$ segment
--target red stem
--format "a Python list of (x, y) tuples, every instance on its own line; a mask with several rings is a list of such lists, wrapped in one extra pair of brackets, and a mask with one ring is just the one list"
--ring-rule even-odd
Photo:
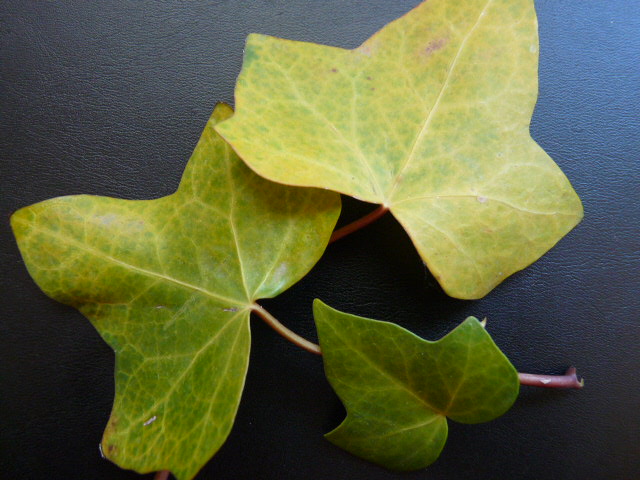
[(381, 205), (375, 210), (361, 218), (349, 224), (334, 231), (330, 238), (329, 243), (332, 243), (364, 227), (372, 223), (384, 215), (389, 210), (387, 206)]
[(154, 477), (154, 480), (168, 480), (170, 473), (168, 470), (164, 470), (162, 471), (158, 471)]
[(520, 384), (523, 385), (547, 388), (568, 388), (579, 389), (584, 387), (584, 380), (578, 380), (575, 367), (570, 367), (564, 375), (540, 375), (523, 373), (519, 373)]

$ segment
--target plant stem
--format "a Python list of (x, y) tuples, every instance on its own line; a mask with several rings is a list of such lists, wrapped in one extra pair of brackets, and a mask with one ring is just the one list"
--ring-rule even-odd
[[(570, 367), (564, 375), (543, 375), (523, 373), (518, 373), (520, 385), (549, 388), (568, 388), (579, 389), (584, 386), (584, 381), (578, 379), (575, 367)], [(287, 328), (274, 317), (269, 312), (259, 305), (254, 303), (251, 309), (259, 316), (272, 328), (283, 337), (298, 346), (311, 353), (318, 355), (322, 355), (320, 346), (304, 338)]]
[(364, 227), (368, 225), (381, 217), (389, 210), (387, 206), (381, 205), (375, 210), (366, 215), (365, 216), (334, 231), (330, 238), (329, 243), (332, 243)]
[(570, 367), (564, 375), (540, 375), (523, 373), (519, 373), (520, 384), (523, 385), (548, 388), (570, 388), (579, 389), (584, 386), (584, 380), (579, 380), (576, 374), (576, 370), (574, 367)]
[(170, 473), (168, 470), (164, 470), (162, 471), (158, 471), (154, 477), (154, 480), (168, 480)]
[(272, 328), (278, 333), (286, 339), (309, 352), (317, 355), (321, 355), (321, 351), (319, 345), (309, 341), (287, 328), (261, 306), (255, 303), (250, 308), (259, 316)]

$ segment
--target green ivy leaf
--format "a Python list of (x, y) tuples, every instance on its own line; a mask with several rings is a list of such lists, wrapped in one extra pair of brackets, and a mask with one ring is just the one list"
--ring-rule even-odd
[(413, 470), (426, 467), (437, 459), (446, 441), (448, 428), (446, 417), (462, 423), (477, 423), (489, 421), (501, 415), (511, 407), (519, 392), (518, 374), (476, 318), (470, 317), (445, 337), (435, 342), (427, 341), (394, 324), (372, 320), (339, 312), (316, 300), (314, 304), (314, 314), (323, 355), (326, 376), (347, 409), (347, 416), (342, 424), (325, 436), (334, 444), (356, 455), (394, 470)]
[(179, 479), (191, 479), (224, 442), (232, 426), (244, 384), (250, 348), (249, 316), (255, 299), (276, 296), (306, 274), (322, 254), (339, 214), (339, 196), (333, 192), (286, 187), (265, 181), (249, 170), (215, 132), (214, 125), (232, 115), (231, 107), (218, 104), (187, 166), (177, 193), (156, 200), (132, 201), (85, 195), (57, 198), (19, 210), (10, 220), (29, 273), (48, 296), (79, 309), (89, 319), (116, 354), (116, 394), (113, 409), (101, 443), (104, 455), (122, 467), (143, 473), (168, 469)]
[(236, 88), (236, 115), (216, 128), (256, 173), (284, 184), (321, 187), (345, 193), (365, 201), (385, 205), (406, 230), (424, 261), (449, 295), (467, 299), (481, 298), (509, 275), (533, 263), (581, 220), (583, 207), (564, 174), (530, 136), (529, 124), (537, 96), (538, 35), (533, 0), (429, 0), (390, 24), (353, 51), (253, 34), (248, 37), (243, 67)]

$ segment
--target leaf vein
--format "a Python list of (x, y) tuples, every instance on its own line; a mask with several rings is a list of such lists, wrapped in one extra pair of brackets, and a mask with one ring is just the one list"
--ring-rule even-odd
[(468, 40), (481, 22), (481, 20), (493, 0), (488, 0), (473, 26), (467, 33), (461, 42), (457, 52), (453, 59), (447, 72), (446, 78), (441, 87), (433, 106), (423, 124), (417, 134), (406, 158), (396, 176), (396, 179), (389, 194), (389, 200), (397, 188), (403, 172), (411, 162), (416, 152), (417, 147), (428, 130), (434, 115), (437, 111), (441, 101), (448, 86), (461, 54), (465, 47)]
[(440, 413), (439, 410), (432, 405), (425, 399), (420, 396), (408, 386), (378, 365), (370, 356), (360, 349), (356, 349), (349, 344), (347, 339), (342, 338), (339, 331), (332, 325), (328, 325), (334, 332), (345, 344), (346, 348), (352, 351), (362, 359), (376, 371), (406, 392), (424, 406), (433, 411), (434, 412)]
[(246, 311), (243, 310), (231, 318), (206, 342), (194, 354), (188, 365), (185, 366), (181, 374), (173, 382), (170, 388), (166, 390), (161, 398), (157, 400), (133, 421), (131, 423), (132, 427), (136, 425), (141, 421), (146, 420), (151, 414), (156, 413), (153, 411), (166, 401), (176, 390), (198, 359), (222, 334), (226, 330), (240, 318)]
[(550, 212), (545, 212), (537, 210), (528, 209), (524, 207), (516, 205), (506, 200), (493, 197), (480, 193), (476, 194), (460, 194), (428, 195), (416, 197), (408, 198), (395, 203), (394, 206), (416, 200), (435, 200), (444, 199), (448, 200), (465, 199), (484, 199), (488, 201), (496, 202), (513, 209), (524, 213), (528, 213), (533, 215), (550, 216), (556, 215), (567, 216), (578, 216), (574, 213), (556, 211)]
[[(89, 246), (69, 237), (61, 235), (49, 229), (43, 228), (37, 225), (32, 225), (36, 230), (51, 236), (61, 241), (70, 243), (78, 248), (96, 256), (141, 274), (169, 282), (181, 286), (181, 287), (198, 291), (212, 298), (230, 306), (235, 305), (246, 306), (246, 301), (226, 297), (173, 277), (137, 266), (119, 259), (100, 250)], [(27, 223), (20, 219), (15, 221)]]
[(371, 166), (367, 161), (359, 145), (355, 145), (346, 138), (330, 119), (329, 119), (302, 95), (294, 82), (286, 70), (278, 63), (274, 63), (289, 83), (293, 93), (303, 105), (307, 107), (312, 113), (326, 124), (338, 137), (343, 144), (351, 151), (361, 164), (368, 172), (372, 183), (371, 185), (376, 195), (382, 195), (382, 190), (374, 173)]

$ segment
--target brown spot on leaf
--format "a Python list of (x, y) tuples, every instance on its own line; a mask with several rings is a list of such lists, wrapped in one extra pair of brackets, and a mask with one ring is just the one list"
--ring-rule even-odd
[(370, 81), (373, 79), (369, 76), (367, 76), (366, 79)]
[(103, 437), (103, 441), (107, 440), (109, 436), (113, 434), (116, 430), (118, 424), (118, 420), (116, 418), (112, 417), (111, 417), (106, 425)]
[(114, 444), (107, 444), (106, 447), (106, 451), (108, 455), (110, 455), (114, 453), (117, 449), (117, 446)]
[(339, 71), (335, 68), (333, 68), (332, 67), (331, 72), (336, 73)]
[(428, 43), (423, 52), (426, 56), (430, 56), (433, 53), (441, 49), (447, 44), (448, 40), (447, 38), (439, 38), (441, 39), (434, 40)]

